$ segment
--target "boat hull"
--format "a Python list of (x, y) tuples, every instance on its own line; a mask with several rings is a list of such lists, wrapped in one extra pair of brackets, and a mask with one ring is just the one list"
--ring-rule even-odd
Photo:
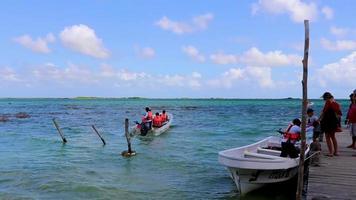
[[(159, 127), (153, 127), (148, 131), (147, 135), (149, 135), (158, 136), (167, 131), (170, 127), (173, 121), (173, 116), (172, 114), (168, 114), (169, 121), (166, 122), (163, 126)], [(141, 135), (140, 128), (136, 127), (138, 126), (133, 126), (132, 128), (131, 126), (130, 135), (132, 136), (137, 135)]]
[[(280, 152), (281, 144), (281, 138), (272, 136), (255, 143), (241, 147), (226, 150), (219, 152), (219, 162), (227, 168), (231, 177), (236, 185), (241, 195), (245, 194), (261, 187), (267, 184), (273, 184), (287, 181), (293, 178), (298, 172), (299, 158), (280, 157), (281, 151)], [(309, 151), (308, 147), (305, 152), (306, 156)]]
[(268, 184), (278, 183), (287, 181), (293, 178), (298, 172), (298, 167), (291, 168), (287, 169), (269, 170), (251, 169), (241, 169), (230, 167), (227, 168), (230, 173), (231, 177), (240, 193), (240, 195), (245, 195), (245, 194), (262, 187)]

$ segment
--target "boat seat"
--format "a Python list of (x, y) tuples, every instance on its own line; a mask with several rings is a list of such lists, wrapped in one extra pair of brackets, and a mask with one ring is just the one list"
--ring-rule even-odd
[(280, 156), (281, 152), (281, 151), (278, 150), (266, 149), (259, 147), (257, 149), (257, 153), (269, 155), (276, 156)]
[(283, 158), (279, 156), (269, 155), (259, 153), (251, 152), (246, 150), (245, 152), (244, 150), (244, 157), (247, 158), (252, 158), (267, 159), (281, 159)]

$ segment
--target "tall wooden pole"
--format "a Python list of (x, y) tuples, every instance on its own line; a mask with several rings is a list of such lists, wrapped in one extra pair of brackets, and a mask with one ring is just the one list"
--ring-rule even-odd
[(307, 116), (306, 112), (308, 103), (307, 100), (307, 89), (308, 67), (309, 45), (309, 20), (304, 20), (305, 32), (304, 56), (303, 59), (303, 77), (302, 84), (303, 92), (302, 113), (301, 135), (301, 143), (300, 158), (298, 175), (298, 179), (296, 196), (296, 200), (301, 200), (302, 198), (302, 194), (304, 182), (303, 180), (304, 172), (304, 165), (306, 142), (306, 124)]

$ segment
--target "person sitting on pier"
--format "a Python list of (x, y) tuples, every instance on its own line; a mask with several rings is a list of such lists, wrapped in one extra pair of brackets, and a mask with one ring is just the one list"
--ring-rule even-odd
[(162, 126), (162, 122), (161, 117), (158, 112), (154, 115), (156, 116), (153, 118), (153, 127), (161, 127)]
[(169, 120), (168, 117), (168, 115), (167, 115), (165, 110), (163, 110), (161, 116), (162, 123), (163, 123)]

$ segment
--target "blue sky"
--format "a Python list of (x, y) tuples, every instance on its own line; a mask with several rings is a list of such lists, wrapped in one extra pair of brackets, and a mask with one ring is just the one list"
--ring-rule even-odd
[(217, 0), (176, 1), (154, 0), (150, 1), (140, 0), (125, 1), (111, 0), (73, 1), (65, 0), (56, 2), (35, 0), (21, 1), (7, 1), (0, 2), (0, 52), (0, 97), (73, 97), (80, 96), (123, 97), (132, 96), (168, 98), (184, 97), (269, 98), (301, 97), (301, 85), (304, 32), (303, 19), (310, 19), (310, 36), (311, 40), (309, 70), (309, 98), (319, 98), (324, 91), (330, 91), (338, 98), (347, 98), (349, 93), (356, 88), (356, 22), (353, 15), (356, 2), (352, 0), (337, 1), (325, 0), (308, 1), (300, 0), (257, 0), (249, 1)]

